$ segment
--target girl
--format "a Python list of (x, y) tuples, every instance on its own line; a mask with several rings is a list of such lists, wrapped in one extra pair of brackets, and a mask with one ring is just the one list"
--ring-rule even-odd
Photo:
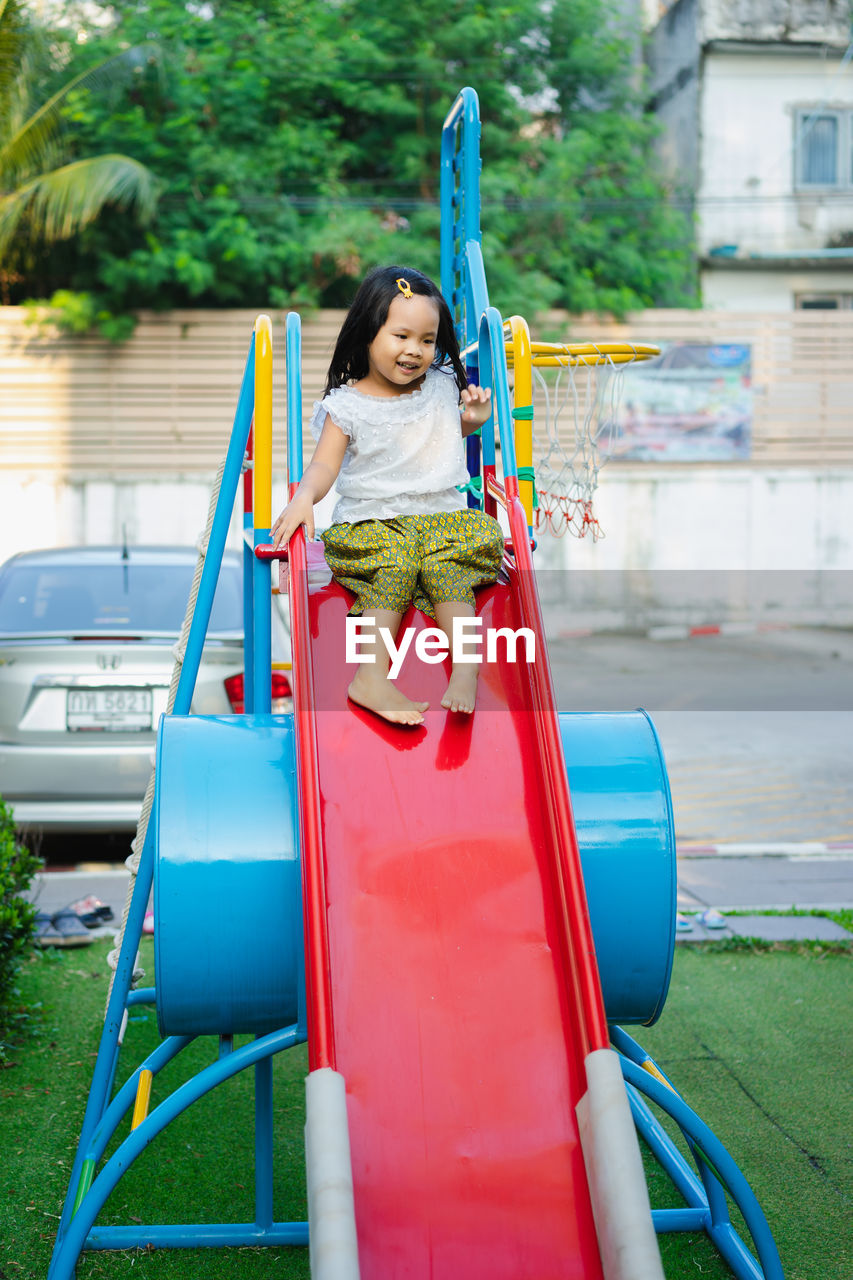
[[(313, 507), (336, 482), (340, 498), (333, 512), (334, 525), (323, 535), (326, 558), (335, 578), (357, 597), (349, 612), (372, 621), (374, 661), (364, 661), (348, 688), (349, 698), (394, 723), (421, 725), (428, 703), (409, 700), (389, 679), (390, 657), (384, 645), (376, 642), (381, 627), (395, 638), (403, 614), (411, 602), (434, 618), (451, 643), (454, 618), (474, 616), (474, 587), (495, 581), (503, 553), (503, 534), (497, 522), (482, 512), (468, 509), (459, 487), (468, 481), (462, 437), (478, 429), (488, 419), (490, 391), (468, 385), (448, 307), (435, 283), (415, 269), (394, 266), (375, 269), (364, 280), (344, 321), (330, 366), (324, 397), (316, 406), (310, 429), (319, 442), (295, 494), (271, 529), (275, 546), (281, 546), (303, 524), (308, 538), (314, 537)], [(474, 710), (479, 664), (453, 661), (449, 684), (440, 704), (449, 710), (470, 713)]]

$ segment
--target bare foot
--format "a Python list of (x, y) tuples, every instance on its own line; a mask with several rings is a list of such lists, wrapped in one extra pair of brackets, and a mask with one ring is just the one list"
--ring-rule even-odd
[(470, 714), (474, 711), (477, 689), (479, 672), (477, 664), (464, 664), (453, 668), (447, 689), (441, 701), (442, 706), (452, 711)]
[(419, 725), (424, 721), (423, 713), (429, 705), (427, 702), (415, 702), (406, 697), (388, 678), (373, 679), (359, 671), (349, 686), (348, 695), (355, 702), (393, 723)]

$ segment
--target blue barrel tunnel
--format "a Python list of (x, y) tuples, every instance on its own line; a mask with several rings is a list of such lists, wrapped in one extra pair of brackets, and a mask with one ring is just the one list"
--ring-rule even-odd
[[(157, 783), (153, 815), (156, 845), (154, 883), (156, 994), (158, 1024), (162, 1035), (262, 1034), (297, 1021), (302, 939), (294, 731), (292, 715), (164, 716), (157, 741)], [(560, 726), (606, 1012), (610, 1022), (651, 1023), (660, 1015), (669, 985), (673, 957), (676, 891), (674, 826), (666, 772), (658, 737), (646, 713), (561, 713)]]

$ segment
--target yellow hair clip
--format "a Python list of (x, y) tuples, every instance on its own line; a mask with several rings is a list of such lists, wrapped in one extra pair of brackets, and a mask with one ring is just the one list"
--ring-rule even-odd
[(395, 280), (398, 288), (404, 297), (408, 299), (413, 297), (413, 292), (408, 281), (402, 277)]

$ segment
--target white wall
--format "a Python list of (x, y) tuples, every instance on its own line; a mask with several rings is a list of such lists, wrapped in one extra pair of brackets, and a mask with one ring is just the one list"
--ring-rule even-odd
[(805, 470), (763, 471), (712, 466), (690, 469), (677, 467), (604, 468), (594, 509), (605, 536), (597, 542), (540, 535), (536, 558), (540, 588), (548, 626), (556, 630), (616, 628), (640, 629), (666, 624), (715, 625), (729, 622), (751, 624), (853, 626), (853, 529), (849, 516), (853, 499), (853, 471), (820, 474)]
[[(64, 545), (121, 543), (125, 533), (130, 544), (195, 545), (205, 530), (213, 477), (186, 477), (167, 480), (105, 480), (69, 482), (50, 478), (26, 480), (0, 478), (0, 507), (5, 515), (0, 526), (0, 561), (19, 551)], [(228, 545), (238, 549), (242, 544), (242, 515), (238, 512), (231, 517)], [(284, 504), (285, 486), (283, 480), (274, 489), (274, 502), (280, 498), (278, 509)]]
[(824, 247), (828, 236), (836, 231), (853, 230), (853, 193), (803, 194), (794, 191), (794, 135), (796, 107), (853, 107), (853, 66), (841, 67), (838, 52), (822, 56), (772, 49), (766, 52), (722, 53), (712, 49), (705, 56), (701, 100), (701, 152), (698, 237), (702, 254), (719, 245), (738, 245), (743, 251), (803, 251)]
[(804, 469), (769, 470), (709, 465), (692, 468), (676, 464), (669, 466), (604, 466), (593, 506), (606, 536), (593, 545), (588, 539), (562, 539), (552, 542), (549, 555), (563, 555), (566, 567), (641, 570), (650, 569), (779, 570), (853, 569), (853, 470), (818, 473)]
[[(671, 622), (772, 621), (814, 621), (853, 626), (853, 592), (847, 582), (853, 567), (853, 470), (818, 473), (810, 470), (628, 465), (604, 467), (594, 509), (605, 535), (599, 542), (540, 534), (536, 560), (546, 613), (557, 627), (632, 626)], [(40, 479), (23, 484), (0, 479), (0, 507), (5, 515), (0, 532), (0, 558), (34, 547), (120, 542), (124, 524), (130, 543), (194, 544), (205, 527), (211, 483), (208, 478), (187, 477), (182, 480), (66, 483)], [(240, 547), (242, 519), (232, 518), (229, 546)], [(284, 503), (284, 481), (274, 483), (273, 508), (277, 512)], [(326, 499), (318, 527), (328, 524), (332, 499)]]
[(703, 269), (701, 273), (701, 288), (704, 307), (710, 310), (728, 310), (748, 312), (790, 312), (794, 307), (797, 294), (811, 294), (842, 293), (853, 295), (853, 268), (837, 269), (832, 271), (744, 270), (715, 267)]

